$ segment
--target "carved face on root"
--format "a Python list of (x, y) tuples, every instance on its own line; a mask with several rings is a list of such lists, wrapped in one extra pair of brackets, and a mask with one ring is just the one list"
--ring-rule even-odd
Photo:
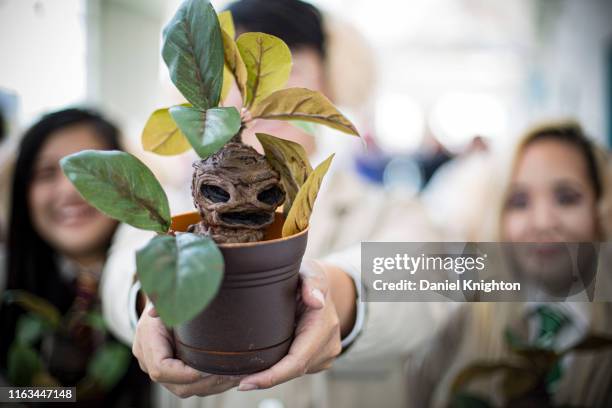
[(263, 239), (265, 227), (273, 222), (275, 209), (284, 202), (285, 194), (281, 185), (279, 175), (269, 164), (265, 158), (251, 147), (240, 143), (228, 143), (217, 153), (207, 158), (194, 163), (195, 169), (192, 182), (192, 192), (194, 203), (203, 221), (190, 227), (193, 232), (208, 235), (217, 243), (253, 242)]

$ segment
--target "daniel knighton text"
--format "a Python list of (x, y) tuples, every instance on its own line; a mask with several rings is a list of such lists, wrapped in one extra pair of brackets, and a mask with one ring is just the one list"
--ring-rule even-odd
[(361, 246), (361, 283), (365, 301), (521, 301), (612, 301), (612, 296), (606, 288), (612, 287), (606, 283), (610, 274), (597, 273), (611, 266), (612, 245), (605, 243), (549, 243), (543, 252), (541, 243), (524, 243), (518, 244), (487, 242), (430, 242), (426, 243), (404, 242), (363, 242)]

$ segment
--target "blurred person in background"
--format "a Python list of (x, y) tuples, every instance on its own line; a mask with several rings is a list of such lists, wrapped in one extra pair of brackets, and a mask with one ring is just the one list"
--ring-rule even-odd
[(67, 109), (45, 115), (26, 132), (19, 146), (13, 175), (7, 248), (6, 286), (0, 306), (0, 372), (5, 381), (14, 386), (77, 386), (77, 402), (85, 406), (115, 407), (149, 407), (149, 382), (129, 353), (129, 349), (118, 342), (107, 332), (101, 317), (98, 286), (107, 251), (118, 223), (86, 203), (63, 173), (59, 165), (61, 157), (86, 149), (120, 150), (118, 129), (97, 113), (79, 109)]
[[(310, 4), (295, 0), (241, 0), (229, 4), (227, 10), (232, 12), (238, 36), (243, 32), (264, 32), (281, 38), (291, 49), (293, 64), (287, 87), (303, 87), (321, 92), (352, 119), (361, 133), (367, 138), (373, 127), (375, 88), (375, 57), (361, 33), (348, 24), (320, 11)], [(316, 165), (333, 153), (335, 157), (317, 200), (317, 209), (312, 216), (306, 257), (319, 257), (369, 237), (382, 224), (381, 220), (393, 199), (382, 194), (382, 184), (368, 183), (356, 170), (355, 161), (357, 153), (363, 150), (363, 145), (358, 138), (347, 136), (321, 126), (314, 125), (307, 131), (289, 122), (264, 120), (256, 122), (243, 132), (243, 141), (262, 151), (254, 133), (261, 132), (294, 141), (304, 146), (312, 164)], [(225, 103), (240, 106), (240, 95), (235, 85)], [(364, 216), (372, 211), (378, 212), (378, 225), (373, 225), (376, 218)]]
[[(612, 406), (612, 350), (604, 348), (593, 351), (572, 352), (549, 370), (538, 394), (518, 394), (514, 400), (505, 399), (498, 377), (490, 373), (471, 382), (461, 391), (462, 397), (451, 394), (451, 385), (461, 371), (478, 363), (492, 364), (496, 363), (517, 364), (516, 355), (512, 353), (507, 333), (509, 329), (517, 333), (525, 344), (558, 351), (575, 344), (591, 334), (612, 335), (612, 305), (608, 303), (584, 303), (576, 302), (554, 303), (464, 303), (455, 311), (439, 334), (408, 362), (408, 386), (406, 392), (411, 406), (447, 406), (464, 402), (466, 397), (484, 399), (495, 406), (549, 406), (556, 405), (607, 407)], [(498, 165), (494, 172), (496, 179), (488, 188), (487, 200), (472, 204), (480, 208), (481, 218), (472, 227), (474, 237), (480, 241), (529, 242), (536, 246), (545, 246), (551, 243), (607, 241), (612, 233), (612, 181), (608, 153), (596, 147), (584, 134), (578, 123), (571, 121), (559, 121), (534, 128), (523, 137), (505, 171)], [(542, 266), (554, 263), (549, 254), (536, 251), (530, 254), (543, 259), (518, 258), (517, 262), (526, 271), (534, 261)], [(525, 374), (515, 372), (514, 381), (525, 379)]]
[(491, 166), (497, 166), (496, 162), (498, 158), (492, 151), (489, 140), (481, 136), (474, 136), (469, 145), (462, 151), (439, 167), (421, 193), (420, 197), (428, 217), (436, 227), (443, 231), (444, 241), (478, 241), (478, 237), (473, 235), (473, 226), (479, 224), (482, 213), (478, 203), (487, 202), (489, 193), (487, 185), (494, 182), (496, 172), (490, 172)]
[[(366, 42), (358, 31), (346, 23), (338, 20), (331, 15), (323, 13), (311, 4), (297, 0), (241, 0), (230, 3), (226, 9), (231, 12), (235, 23), (237, 36), (245, 32), (262, 32), (279, 37), (290, 47), (292, 59), (292, 69), (286, 87), (302, 87), (321, 92), (346, 112), (357, 123), (357, 128), (363, 131), (370, 125), (368, 116), (372, 114), (372, 102), (374, 87), (374, 58)], [(341, 153), (333, 145), (335, 141), (349, 148), (349, 153), (360, 146), (356, 138), (326, 134), (325, 128), (318, 126), (305, 130), (286, 121), (266, 121), (256, 122), (243, 132), (243, 141), (256, 147), (260, 146), (254, 134), (258, 132), (268, 133), (302, 144), (314, 163), (318, 163), (332, 153)], [(241, 106), (241, 100), (238, 90), (234, 85), (226, 101), (227, 105)]]

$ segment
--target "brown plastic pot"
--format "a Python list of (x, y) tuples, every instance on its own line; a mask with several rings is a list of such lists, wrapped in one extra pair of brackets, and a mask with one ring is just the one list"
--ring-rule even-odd
[[(307, 230), (286, 238), (280, 238), (284, 215), (277, 213), (273, 224), (268, 227), (263, 241), (239, 244), (219, 244), (225, 263), (225, 273), (219, 292), (206, 309), (189, 322), (174, 328), (176, 355), (186, 364), (201, 371), (214, 374), (231, 375), (249, 374), (269, 368), (287, 354), (294, 332), (299, 268), (307, 244)], [(193, 212), (173, 217), (172, 230), (185, 232), (189, 225), (199, 222), (199, 213)]]

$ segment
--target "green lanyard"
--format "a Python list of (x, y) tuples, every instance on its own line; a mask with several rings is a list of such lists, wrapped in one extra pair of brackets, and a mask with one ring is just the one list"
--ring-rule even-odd
[[(540, 305), (534, 313), (538, 318), (540, 325), (538, 334), (534, 342), (536, 346), (547, 349), (553, 349), (555, 345), (558, 335), (562, 329), (571, 323), (571, 319), (565, 314), (553, 307), (545, 305)], [(551, 392), (554, 392), (562, 375), (562, 368), (560, 360), (554, 366), (548, 374), (546, 380), (547, 389)]]

